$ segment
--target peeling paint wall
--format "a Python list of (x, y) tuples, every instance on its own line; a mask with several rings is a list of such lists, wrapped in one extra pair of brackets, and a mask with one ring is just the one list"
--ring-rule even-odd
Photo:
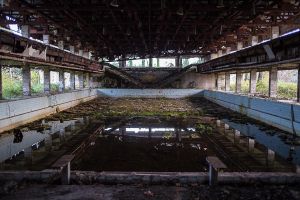
[(215, 87), (215, 74), (203, 74), (192, 72), (190, 72), (186, 74), (180, 79), (180, 88), (190, 88), (207, 89), (214, 89)]
[(182, 98), (191, 96), (195, 96), (199, 97), (203, 95), (202, 94), (203, 90), (199, 89), (98, 89), (98, 95), (101, 97), (110, 97), (119, 98), (123, 97), (144, 98)]
[(296, 104), (292, 104), (254, 97), (255, 98), (251, 97), (234, 94), (222, 92), (205, 90), (203, 94), (205, 98), (222, 106), (248, 116), (249, 117), (256, 119), (265, 123), (299, 136), (300, 136), (300, 105)]
[(16, 127), (44, 117), (54, 113), (74, 106), (82, 102), (90, 100), (97, 97), (97, 93), (96, 89), (89, 89), (85, 90), (75, 91), (72, 92), (53, 95), (40, 97), (31, 98), (19, 100), (3, 102), (0, 103), (0, 132), (11, 129)]

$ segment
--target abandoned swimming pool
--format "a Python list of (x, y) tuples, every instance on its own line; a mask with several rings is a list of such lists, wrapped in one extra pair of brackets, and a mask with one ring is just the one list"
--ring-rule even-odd
[[(135, 113), (130, 116), (109, 116), (100, 115), (94, 116), (77, 116), (67, 120), (52, 118), (38, 121), (34, 126), (25, 127), (0, 135), (0, 154), (1, 170), (43, 170), (49, 168), (57, 159), (66, 154), (76, 154), (75, 158), (72, 162), (72, 170), (93, 171), (127, 171), (172, 172), (208, 172), (207, 156), (216, 156), (228, 166), (224, 171), (235, 172), (295, 172), (300, 162), (300, 138), (284, 132), (223, 108), (202, 98), (185, 100), (201, 114), (197, 115), (182, 116), (171, 113), (164, 116), (160, 113), (156, 116), (154, 112), (149, 116), (139, 116)], [(168, 100), (163, 100), (166, 108)], [(133, 100), (125, 100), (132, 103)]]

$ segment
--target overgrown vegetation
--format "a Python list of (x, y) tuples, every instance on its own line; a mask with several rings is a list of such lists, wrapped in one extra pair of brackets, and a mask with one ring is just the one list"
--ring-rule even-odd
[(42, 82), (41, 84), (41, 75), (39, 70), (31, 70), (31, 92), (32, 94), (36, 94), (43, 93), (44, 89), (44, 86)]
[(50, 85), (50, 89), (51, 93), (55, 93), (59, 91), (59, 84), (57, 83), (51, 83)]
[(2, 78), (3, 96), (5, 98), (15, 98), (22, 95), (22, 82), (21, 69), (17, 68), (2, 68)]
[(289, 83), (281, 81), (278, 81), (278, 87), (277, 96), (280, 98), (289, 99), (293, 99), (297, 97), (297, 84), (295, 83), (290, 83), (292, 82)]

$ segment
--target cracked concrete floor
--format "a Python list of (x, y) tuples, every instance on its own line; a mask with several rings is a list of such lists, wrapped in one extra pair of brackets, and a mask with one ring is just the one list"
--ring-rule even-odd
[(239, 199), (257, 199), (261, 200), (268, 199), (277, 200), (287, 199), (291, 200), (296, 199), (300, 199), (300, 187), (296, 185), (291, 187), (287, 186), (267, 186), (263, 185), (247, 186), (224, 186), (210, 187), (205, 185), (195, 186), (172, 186), (158, 185), (154, 186), (136, 185), (40, 185), (35, 184), (24, 186), (6, 196), (2, 196), (0, 199), (10, 200), (14, 199), (19, 200), (25, 200), (29, 199), (33, 200), (37, 200), (41, 199), (46, 200), (89, 200), (93, 199), (110, 200), (127, 200), (132, 199), (137, 200), (141, 199), (178, 200), (186, 200), (190, 199), (194, 200), (209, 199), (217, 200), (218, 199), (228, 199), (232, 200)]

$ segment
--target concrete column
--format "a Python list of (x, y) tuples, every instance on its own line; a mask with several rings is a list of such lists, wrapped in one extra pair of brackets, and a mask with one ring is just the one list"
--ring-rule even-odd
[(90, 79), (89, 74), (90, 73), (86, 73), (85, 76), (86, 83), (85, 88), (90, 88), (90, 84), (89, 77)]
[(81, 71), (78, 75), (79, 79), (79, 88), (82, 89), (84, 88), (84, 83), (83, 85), (84, 81), (84, 77), (82, 72)]
[(210, 58), (211, 60), (217, 58), (218, 56), (218, 54), (216, 53), (212, 53), (210, 56)]
[(231, 73), (227, 72), (225, 74), (225, 91), (230, 91), (230, 74)]
[(223, 55), (223, 51), (222, 50), (218, 50), (218, 57), (221, 57)]
[(50, 69), (47, 67), (45, 67), (44, 70), (44, 92), (45, 94), (49, 94), (50, 92)]
[(60, 40), (59, 42), (58, 40), (58, 48), (62, 50), (64, 49), (64, 41)]
[(2, 67), (0, 64), (0, 101), (3, 97), (3, 92), (2, 94), (3, 89), (2, 84)]
[(252, 36), (251, 40), (251, 44), (252, 46), (258, 44), (258, 36)]
[(221, 90), (222, 86), (221, 77), (220, 79), (220, 74), (217, 74), (217, 90)]
[(250, 138), (248, 140), (248, 150), (249, 152), (253, 152), (254, 150), (255, 144), (255, 140)]
[(89, 52), (85, 51), (83, 53), (83, 57), (89, 59)]
[(79, 57), (80, 56), (83, 56), (83, 50), (81, 48), (78, 52)]
[(149, 58), (149, 67), (153, 67), (153, 58)]
[(273, 98), (277, 97), (277, 73), (278, 75), (277, 70), (277, 68), (271, 68), (270, 72), (269, 73), (269, 97), (273, 97)]
[(25, 37), (29, 38), (30, 36), (29, 29), (30, 31), (29, 25), (22, 25), (21, 28), (21, 33), (23, 37)]
[(297, 102), (300, 102), (300, 67), (298, 67), (298, 78), (297, 91)]
[(89, 76), (89, 80), (88, 80), (90, 88), (94, 88), (93, 76)]
[(125, 68), (126, 66), (126, 61), (125, 60), (121, 60), (120, 62), (119, 60), (119, 67), (121, 68)]
[(243, 42), (237, 42), (237, 50), (241, 50), (243, 47)]
[(59, 72), (59, 92), (63, 92), (65, 89), (65, 83), (64, 72), (65, 71), (61, 70)]
[(75, 72), (70, 72), (70, 89), (73, 90), (75, 89)]
[(268, 164), (272, 164), (274, 162), (275, 158), (275, 152), (273, 150), (269, 149), (267, 151), (267, 160)]
[(256, 76), (256, 71), (257, 73), (256, 69), (254, 69), (250, 71), (250, 93), (252, 94), (256, 93), (256, 81), (257, 83)]
[(49, 36), (50, 35), (43, 35), (43, 41), (45, 44), (49, 44), (50, 43)]
[(179, 66), (181, 69), (183, 65), (182, 61), (182, 57), (179, 57)]
[(240, 93), (241, 91), (242, 76), (242, 73), (240, 72), (236, 72), (236, 86), (235, 91), (236, 93)]
[(175, 67), (177, 67), (181, 68), (182, 66), (182, 60), (180, 56), (177, 56), (175, 59)]
[(276, 38), (279, 37), (280, 33), (280, 29), (279, 26), (274, 26), (270, 29), (272, 29), (271, 32), (272, 32), (271, 35), (272, 33), (271, 38), (274, 39)]
[(231, 51), (231, 47), (227, 47), (226, 50), (226, 54), (229, 54)]
[(23, 87), (23, 95), (26, 96), (30, 96), (31, 94), (31, 79), (30, 66), (27, 64), (23, 66), (22, 71)]
[(234, 143), (239, 143), (240, 141), (240, 131), (236, 130), (234, 132)]
[(75, 52), (75, 47), (73, 46), (68, 47), (70, 48), (70, 52), (74, 54)]

